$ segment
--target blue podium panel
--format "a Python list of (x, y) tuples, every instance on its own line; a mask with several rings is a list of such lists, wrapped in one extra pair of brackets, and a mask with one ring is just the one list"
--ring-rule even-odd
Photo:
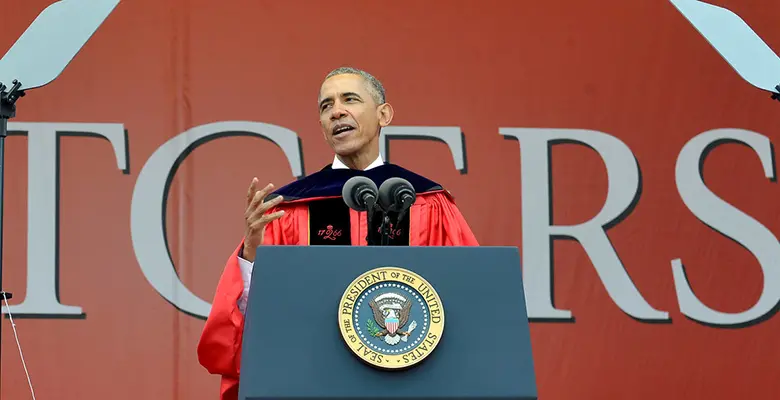
[[(361, 399), (365, 398), (410, 399), (537, 399), (537, 393), (518, 250), (513, 247), (357, 247), (323, 246), (262, 246), (257, 249), (257, 262), (252, 276), (243, 341), (239, 400), (277, 399)], [(438, 294), (444, 314), (443, 331), (436, 347), (419, 363), (406, 369), (386, 370), (370, 365), (355, 354), (345, 340), (340, 329), (340, 317), (344, 310), (341, 300), (356, 278), (376, 268), (390, 266), (409, 270), (428, 282)], [(430, 318), (418, 319), (432, 331), (435, 311), (430, 309)]]

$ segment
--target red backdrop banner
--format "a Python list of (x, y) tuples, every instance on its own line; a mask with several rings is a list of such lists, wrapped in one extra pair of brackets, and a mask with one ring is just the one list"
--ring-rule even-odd
[[(316, 98), (320, 83), (329, 70), (346, 65), (363, 68), (381, 79), (397, 112), (384, 149), (389, 160), (444, 184), (453, 194), (481, 244), (519, 246), (522, 256), (539, 393), (542, 399), (773, 399), (780, 390), (780, 321), (774, 314), (780, 295), (780, 213), (773, 146), (780, 130), (780, 103), (743, 81), (668, 1), (404, 1), (331, 4), (306, 1), (261, 1), (135, 0), (121, 3), (56, 81), (21, 98), (7, 138), (3, 288), (15, 293), (10, 305), (37, 399), (217, 399), (218, 381), (198, 364), (195, 349), (221, 269), (242, 235), (244, 196), (253, 176), (280, 186), (331, 162), (332, 153), (319, 132)], [(773, 49), (780, 49), (779, 2), (720, 0), (714, 3), (737, 12)], [(2, 321), (2, 399), (29, 399), (29, 390), (8, 318)], [(4, 3), (0, 48), (7, 49), (51, 0)]]

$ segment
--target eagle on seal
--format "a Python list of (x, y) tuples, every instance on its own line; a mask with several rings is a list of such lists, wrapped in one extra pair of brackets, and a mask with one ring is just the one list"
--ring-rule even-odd
[(417, 324), (413, 322), (408, 331), (402, 330), (408, 322), (412, 302), (403, 296), (397, 293), (389, 292), (380, 295), (370, 301), (369, 305), (373, 312), (374, 320), (383, 329), (374, 335), (381, 338), (388, 344), (394, 345), (400, 342), (402, 338), (406, 341), (406, 338)]

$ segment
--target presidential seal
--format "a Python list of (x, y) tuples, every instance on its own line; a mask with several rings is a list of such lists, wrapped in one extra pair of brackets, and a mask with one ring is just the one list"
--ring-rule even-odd
[(385, 369), (397, 369), (410, 367), (422, 361), (433, 351), (441, 340), (444, 324), (444, 311), (441, 300), (431, 284), (420, 276), (411, 271), (397, 267), (381, 267), (364, 273), (352, 282), (345, 291), (340, 302), (338, 318), (342, 338), (353, 353), (365, 362), (373, 366)]

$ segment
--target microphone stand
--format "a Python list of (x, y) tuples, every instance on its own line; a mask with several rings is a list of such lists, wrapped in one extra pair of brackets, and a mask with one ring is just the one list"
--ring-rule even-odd
[[(4, 188), (4, 168), (5, 140), (7, 136), (8, 120), (16, 116), (16, 108), (15, 103), (18, 98), (24, 96), (24, 91), (19, 90), (21, 83), (13, 79), (12, 86), (8, 92), (4, 91), (7, 87), (0, 81), (0, 295), (5, 303), (12, 298), (12, 293), (8, 292), (2, 290), (3, 243), (3, 222)], [(2, 324), (0, 324), (0, 337), (1, 339)], [(2, 309), (2, 305), (0, 305), (0, 310)]]
[[(410, 208), (414, 202), (415, 198), (408, 196), (404, 196), (401, 202), (400, 209), (394, 226), (400, 226), (401, 222)], [(389, 217), (385, 216), (389, 224)]]
[(380, 225), (381, 241), (381, 246), (389, 246), (390, 226), (391, 226), (390, 219), (387, 212), (383, 210), (382, 215), (382, 221)]
[(382, 220), (379, 229), (381, 236), (379, 245), (384, 246), (389, 245), (390, 225), (391, 227), (390, 219), (387, 212), (377, 205), (367, 208), (367, 231), (366, 241), (369, 246), (378, 244), (372, 239), (372, 228), (373, 216), (376, 211), (380, 211)]
[[(382, 221), (379, 228), (381, 235), (381, 246), (388, 246), (390, 241), (391, 227), (393, 226), (387, 211), (381, 208), (382, 216)], [(392, 210), (395, 209), (399, 209), (399, 212), (395, 222), (395, 226), (399, 226), (406, 213), (415, 201), (414, 197), (408, 196), (404, 196), (400, 205), (388, 207)], [(368, 215), (368, 225), (371, 226), (371, 215), (373, 212)]]
[(368, 207), (366, 211), (367, 217), (367, 232), (366, 239), (367, 245), (371, 246), (376, 244), (372, 239), (372, 225), (373, 215), (377, 207), (373, 206), (374, 207)]
[(373, 196), (366, 196), (365, 200), (366, 204), (367, 224), (367, 232), (366, 241), (369, 246), (376, 245), (378, 244), (372, 239), (372, 226), (374, 213), (377, 211), (381, 211), (382, 215), (382, 223), (380, 226), (380, 233), (383, 234), (379, 245), (386, 246), (389, 242), (389, 228), (388, 224), (389, 218), (387, 214), (378, 203), (377, 198)]
[[(386, 211), (382, 210), (382, 221), (380, 225), (381, 241), (381, 245), (385, 246), (389, 245), (391, 229), (392, 224), (389, 216)], [(407, 201), (404, 201), (404, 205), (402, 206), (400, 211), (396, 219), (395, 226), (399, 226), (411, 204), (407, 205)], [(370, 215), (369, 218), (368, 223), (370, 227), (371, 222)]]

